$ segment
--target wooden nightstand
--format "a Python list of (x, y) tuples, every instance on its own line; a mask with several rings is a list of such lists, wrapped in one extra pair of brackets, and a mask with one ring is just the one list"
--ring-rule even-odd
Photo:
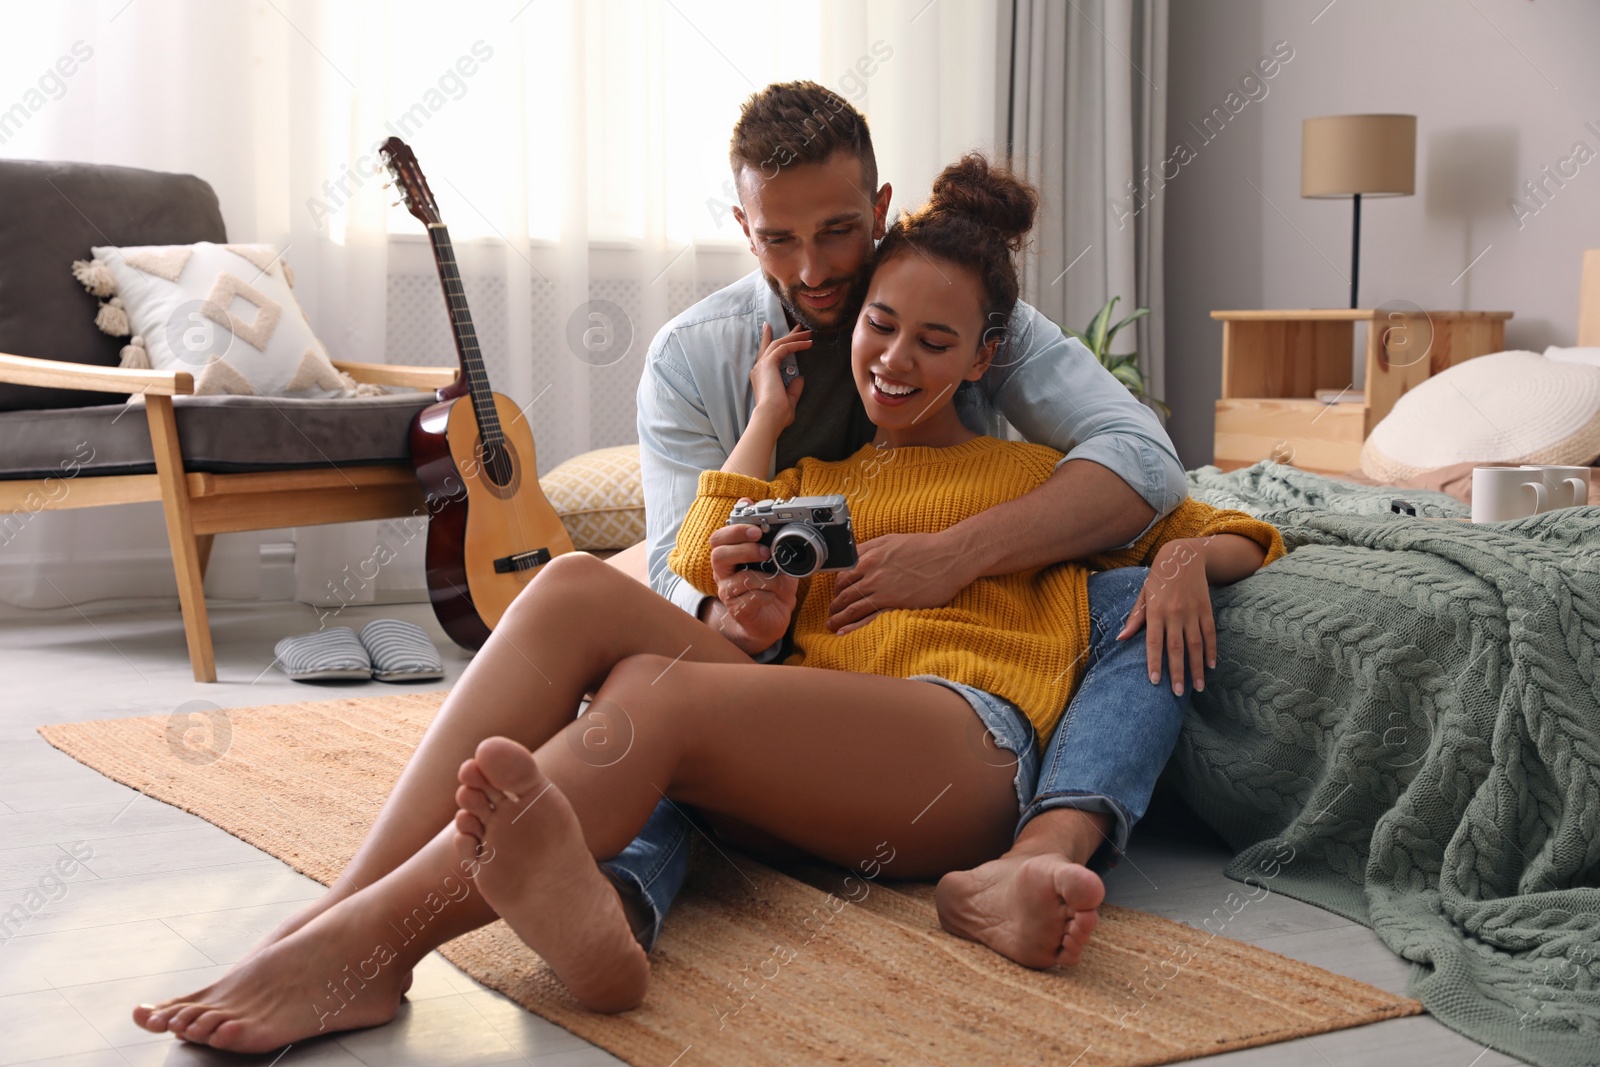
[[(1221, 396), (1215, 407), (1214, 464), (1228, 471), (1271, 457), (1310, 470), (1338, 474), (1358, 467), (1362, 442), (1403, 393), (1431, 375), (1465, 360), (1504, 349), (1504, 324), (1514, 313), (1502, 311), (1401, 311), (1380, 309), (1213, 311), (1210, 317), (1223, 323)], [(1356, 322), (1368, 322), (1363, 402), (1326, 404), (1314, 398), (1317, 389), (1341, 390), (1351, 386), (1351, 356)]]

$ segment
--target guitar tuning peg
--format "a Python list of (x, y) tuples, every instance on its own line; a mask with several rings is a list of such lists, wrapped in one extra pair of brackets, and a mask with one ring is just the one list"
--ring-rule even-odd
[(382, 183), (382, 189), (388, 189), (393, 188), (393, 181), (386, 181)]
[(390, 203), (390, 206), (393, 207), (400, 206), (402, 202), (401, 200), (395, 200)]

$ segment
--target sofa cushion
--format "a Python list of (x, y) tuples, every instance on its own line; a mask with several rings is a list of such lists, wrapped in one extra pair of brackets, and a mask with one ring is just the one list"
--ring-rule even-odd
[[(433, 401), (433, 393), (407, 392), (373, 397), (309, 399), (222, 395), (174, 397), (174, 409), (181, 449), (187, 471), (234, 473), (282, 469), (371, 465), (410, 461), (409, 430), (416, 413)], [(146, 415), (141, 404), (0, 412), (0, 479), (154, 473), (155, 468)]]
[[(123, 340), (105, 335), (95, 326), (96, 302), (71, 276), (72, 261), (87, 258), (94, 245), (159, 245), (228, 240), (216, 196), (208, 184), (195, 176), (102, 165), (4, 160), (0, 166), (0, 294), (0, 352), (107, 367), (118, 366)], [(125, 399), (117, 394), (0, 384), (0, 411), (116, 404)]]
[(134, 247), (94, 246), (94, 260), (75, 262), (73, 272), (95, 296), (108, 297), (122, 314), (112, 315), (104, 304), (96, 320), (104, 333), (132, 338), (122, 353), (122, 366), (188, 372), (195, 376), (194, 395), (228, 394), (310, 398), (381, 394), (382, 387), (358, 384), (335, 369), (293, 292), (293, 275), (281, 252), (267, 244), (220, 244), (201, 242), (188, 245)]

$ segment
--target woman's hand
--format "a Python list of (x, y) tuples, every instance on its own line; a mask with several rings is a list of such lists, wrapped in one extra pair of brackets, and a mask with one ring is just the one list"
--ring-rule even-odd
[[(735, 569), (737, 564), (762, 561), (770, 557), (770, 547), (758, 543), (761, 532), (755, 525), (725, 525), (710, 536), (712, 570), (718, 596), (727, 610), (722, 626), (723, 634), (751, 656), (760, 653), (784, 637), (796, 607), (798, 579), (785, 574), (767, 575), (751, 569)], [(749, 498), (740, 498), (739, 505), (750, 503)]]
[(1196, 691), (1203, 691), (1205, 666), (1216, 667), (1216, 636), (1204, 555), (1205, 539), (1182, 539), (1166, 543), (1157, 553), (1151, 564), (1148, 578), (1118, 639), (1125, 639), (1145, 626), (1148, 666), (1152, 683), (1159, 683), (1163, 648), (1165, 648), (1174, 694), (1183, 693), (1183, 671), (1186, 649)]
[(797, 376), (785, 390), (779, 365), (786, 355), (811, 346), (811, 333), (798, 327), (776, 341), (772, 339), (770, 325), (764, 324), (762, 330), (762, 351), (750, 373), (754, 400), (750, 420), (721, 470), (759, 478), (768, 477), (770, 460), (782, 430), (793, 422), (804, 379)]
[(812, 332), (798, 326), (782, 337), (773, 340), (771, 324), (762, 324), (762, 352), (752, 369), (750, 376), (754, 398), (752, 421), (762, 420), (781, 430), (792, 423), (803, 386), (803, 378), (798, 376), (784, 389), (780, 364), (786, 355), (812, 346)]

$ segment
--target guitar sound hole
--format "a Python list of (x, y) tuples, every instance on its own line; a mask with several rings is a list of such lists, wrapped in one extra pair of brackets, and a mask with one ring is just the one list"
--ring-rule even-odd
[(510, 484), (514, 477), (514, 466), (511, 450), (504, 442), (484, 442), (481, 447), (480, 454), (484, 475), (495, 486), (504, 487)]

